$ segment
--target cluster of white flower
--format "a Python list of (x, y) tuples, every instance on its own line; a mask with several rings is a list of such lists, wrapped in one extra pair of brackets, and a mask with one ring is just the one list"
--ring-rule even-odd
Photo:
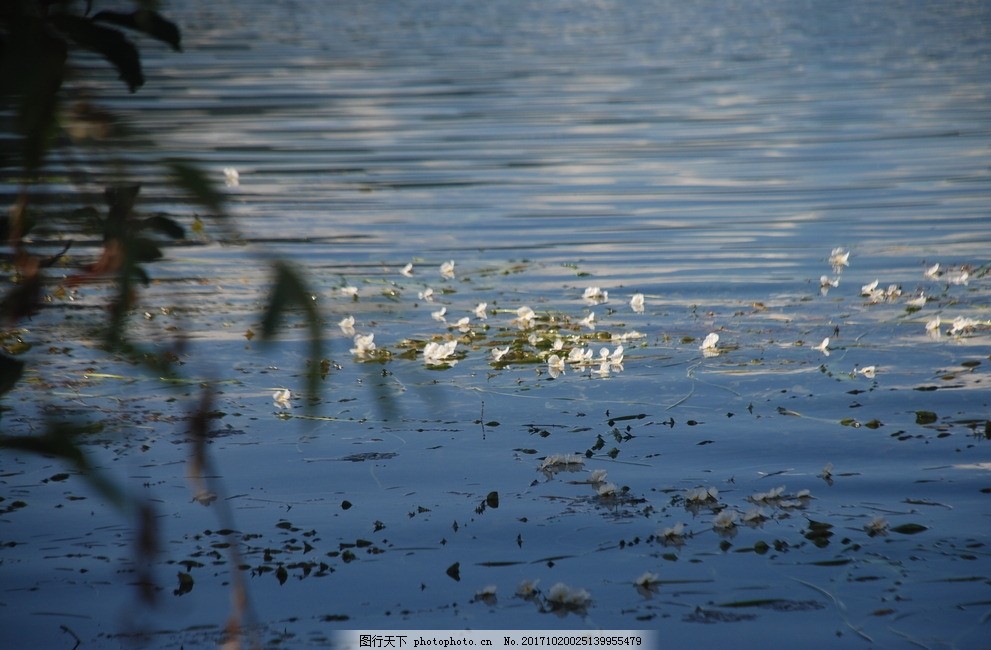
[(804, 489), (794, 494), (785, 494), (785, 486), (779, 486), (768, 491), (756, 493), (747, 498), (754, 504), (772, 506), (783, 509), (801, 508), (805, 506), (812, 497), (810, 490)]
[(449, 366), (457, 364), (457, 360), (452, 358), (458, 344), (457, 340), (453, 339), (443, 343), (439, 343), (431, 341), (426, 344), (423, 351), (424, 361), (427, 366)]
[(719, 490), (715, 487), (701, 487), (692, 489), (686, 491), (684, 495), (685, 502), (688, 504), (695, 504), (714, 503), (718, 502)]
[(541, 471), (571, 468), (576, 468), (582, 466), (585, 460), (583, 456), (576, 454), (556, 454), (545, 457), (539, 468)]

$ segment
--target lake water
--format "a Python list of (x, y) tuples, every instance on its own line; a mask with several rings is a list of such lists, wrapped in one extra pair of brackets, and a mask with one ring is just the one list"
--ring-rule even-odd
[[(155, 605), (138, 602), (134, 523), (104, 502), (82, 478), (54, 460), (4, 453), (0, 467), (0, 645), (19, 647), (215, 646), (229, 614), (232, 564), (243, 565), (258, 640), (273, 647), (323, 646), (341, 629), (658, 629), (666, 645), (765, 647), (800, 638), (809, 647), (987, 647), (991, 615), (991, 277), (991, 7), (981, 2), (739, 2), (382, 0), (366, 2), (169, 2), (163, 11), (183, 28), (183, 54), (145, 47), (146, 88), (107, 101), (131, 128), (126, 149), (64, 149), (52, 163), (89, 193), (119, 179), (143, 182), (141, 209), (191, 223), (198, 209), (161, 181), (158, 155), (194, 158), (223, 187), (226, 167), (238, 170), (238, 184), (225, 188), (237, 236), (204, 214), (204, 228), (154, 266), (134, 322), (139, 341), (174, 354), (183, 381), (164, 384), (132, 364), (101, 353), (95, 335), (107, 286), (77, 286), (23, 326), (31, 374), (0, 402), (4, 434), (36, 433), (47, 416), (99, 422), (88, 448), (96, 464), (155, 510), (160, 549), (150, 567), (158, 586)], [(274, 257), (302, 268), (325, 324), (327, 372), (318, 398), (305, 397), (306, 328), (292, 316), (275, 344), (258, 342)], [(202, 506), (188, 477), (189, 417), (208, 382), (216, 386), (209, 449), (214, 502)], [(584, 607), (557, 607), (551, 589), (560, 582), (591, 597)], [(457, 341), (449, 364), (425, 364), (425, 345)], [(362, 355), (339, 322), (349, 315), (357, 335), (374, 334), (375, 351)], [(98, 252), (84, 240), (57, 277)], [(61, 249), (55, 230), (38, 234), (38, 248)], [(588, 349), (594, 362), (547, 364)], [(523, 581), (538, 581), (532, 598), (516, 594)], [(289, 406), (272, 402), (283, 387), (292, 393)], [(620, 346), (623, 363), (598, 363)], [(87, 61), (84, 88), (102, 67)], [(714, 350), (700, 349), (710, 332), (720, 335)], [(545, 466), (574, 453), (582, 463)]]

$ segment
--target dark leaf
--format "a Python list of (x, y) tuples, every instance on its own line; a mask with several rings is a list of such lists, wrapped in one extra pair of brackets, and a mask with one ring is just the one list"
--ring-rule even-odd
[(447, 575), (456, 581), (460, 581), (460, 562), (456, 562), (449, 566), (446, 571)]
[(121, 78), (128, 86), (132, 93), (144, 84), (144, 79), (138, 50), (120, 31), (94, 24), (91, 20), (77, 16), (63, 14), (52, 17), (52, 23), (72, 40), (82, 47), (100, 54), (116, 67)]
[(188, 162), (172, 159), (167, 164), (171, 173), (173, 183), (188, 193), (192, 198), (215, 214), (220, 216), (223, 212), (224, 196), (201, 170)]
[(174, 51), (181, 51), (181, 35), (177, 26), (163, 17), (157, 11), (146, 9), (140, 9), (134, 12), (128, 13), (109, 11), (100, 11), (92, 17), (92, 21), (102, 21), (142, 32), (171, 46)]
[(160, 215), (155, 215), (142, 221), (140, 227), (144, 229), (156, 231), (174, 239), (181, 239), (185, 237), (185, 231), (183, 227), (173, 219)]
[(900, 525), (889, 529), (893, 532), (907, 535), (916, 534), (928, 530), (927, 527), (919, 524), (911, 523)]
[(16, 385), (22, 375), (24, 367), (24, 362), (0, 353), (0, 395), (7, 393)]

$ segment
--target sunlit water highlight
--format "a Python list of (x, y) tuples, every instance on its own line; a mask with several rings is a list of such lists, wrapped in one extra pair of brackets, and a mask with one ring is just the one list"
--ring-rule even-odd
[[(240, 171), (229, 204), (246, 241), (233, 245), (210, 220), (205, 238), (169, 249), (169, 261), (155, 265), (136, 325), (144, 341), (187, 339), (179, 358), (191, 383), (170, 388), (98, 353), (94, 339), (65, 340), (64, 321), (99, 324), (101, 287), (85, 286), (24, 326), (35, 374), (4, 400), (4, 433), (36, 431), (44, 412), (77, 413), (104, 423), (90, 449), (103, 467), (158, 508), (162, 540), (157, 607), (135, 605), (130, 527), (55, 461), (3, 455), (1, 609), (4, 633), (15, 645), (67, 643), (62, 624), (96, 647), (122, 643), (120, 635), (148, 631), (153, 647), (213, 646), (226, 615), (230, 567), (215, 510), (193, 501), (186, 475), (186, 419), (205, 380), (218, 382), (212, 453), (235, 518), (263, 640), (318, 646), (337, 628), (641, 628), (662, 630), (668, 643), (765, 647), (800, 634), (810, 645), (979, 647), (988, 632), (990, 566), (988, 552), (988, 328), (949, 335), (954, 317), (988, 321), (991, 170), (991, 16), (981, 3), (918, 3), (382, 2), (359, 3), (173, 3), (168, 11), (183, 27), (185, 53), (148, 52), (148, 87), (113, 102), (135, 132), (159, 142), (168, 155), (195, 156), (222, 184), (227, 166)], [(267, 253), (286, 255), (309, 272), (315, 300), (325, 315), (331, 370), (311, 413), (304, 409), (305, 330), (292, 320), (281, 342), (265, 348), (253, 337), (267, 292)], [(545, 360), (557, 331), (598, 352), (626, 334), (623, 368), (574, 367), (552, 380)], [(142, 208), (188, 221), (191, 213), (157, 177), (152, 154), (131, 152), (128, 172), (144, 182)], [(593, 603), (583, 611), (560, 611), (513, 595), (523, 579), (588, 589)], [(358, 363), (337, 323), (347, 314), (391, 359)], [(780, 487), (812, 498), (763, 504), (766, 522), (745, 525), (752, 495)], [(424, 342), (457, 337), (456, 365), (430, 369), (422, 360)], [(77, 152), (66, 167), (83, 167), (93, 191), (121, 172)], [(874, 280), (901, 286), (902, 295), (873, 304), (860, 288)], [(547, 456), (576, 453), (586, 461), (573, 471), (539, 471)], [(719, 499), (691, 507), (685, 493), (699, 487), (717, 487)], [(533, 308), (538, 320), (524, 335), (512, 321), (521, 305)], [(617, 493), (599, 497), (591, 471), (605, 470)], [(719, 512), (738, 512), (737, 526), (719, 532), (712, 525)], [(850, 251), (849, 266), (835, 271), (828, 260), (835, 246)], [(638, 590), (633, 582), (647, 570), (660, 576), (656, 590)], [(684, 545), (663, 544), (662, 531), (681, 522)], [(709, 332), (721, 335), (715, 357), (698, 349)], [(610, 293), (602, 305), (582, 300), (591, 285)], [(516, 346), (506, 363), (492, 363), (492, 347)], [(891, 529), (873, 537), (864, 528), (878, 515)], [(294, 395), (288, 410), (271, 399), (283, 387)], [(474, 597), (489, 584), (498, 588), (494, 604)], [(944, 322), (936, 339), (924, 327), (938, 313)], [(633, 293), (645, 294), (644, 314), (628, 306)], [(930, 298), (917, 312), (905, 304), (921, 292)], [(455, 260), (455, 277), (442, 278), (440, 264)], [(195, 580), (185, 592), (174, 576), (181, 571)], [(485, 322), (472, 315), (481, 301), (490, 305)], [(447, 327), (470, 316), (470, 334)], [(821, 292), (822, 274), (841, 282)], [(577, 324), (594, 311), (595, 330)], [(447, 326), (430, 316), (446, 306)], [(814, 349), (829, 336), (828, 356)], [(968, 284), (951, 282), (966, 267)]]

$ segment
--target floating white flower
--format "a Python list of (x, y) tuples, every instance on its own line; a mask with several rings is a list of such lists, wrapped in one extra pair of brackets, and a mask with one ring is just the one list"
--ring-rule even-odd
[(475, 600), (479, 600), (489, 602), (494, 601), (496, 597), (497, 587), (494, 585), (487, 585), (475, 593)]
[(474, 308), (474, 313), (475, 317), (481, 320), (487, 320), (487, 311), (486, 313), (487, 306), (487, 302), (481, 302)]
[(593, 356), (593, 351), (590, 349), (584, 349), (577, 347), (570, 349), (567, 359), (569, 363), (581, 364), (590, 362)]
[(273, 401), (274, 405), (281, 409), (291, 409), (291, 393), (289, 389), (283, 388), (273, 393)]
[(577, 454), (555, 454), (546, 457), (540, 466), (539, 470), (544, 470), (560, 468), (574, 467), (583, 466), (585, 458)]
[(338, 323), (339, 327), (343, 333), (347, 336), (354, 336), (355, 332), (354, 326), (355, 320), (353, 316), (350, 315), (345, 317)]
[(869, 536), (884, 535), (888, 532), (888, 523), (884, 517), (880, 516), (876, 516), (864, 527)]
[(927, 322), (925, 326), (925, 329), (928, 335), (934, 338), (937, 338), (941, 336), (941, 332), (940, 328), (941, 324), (941, 320), (939, 315), (938, 315)]
[(962, 334), (975, 329), (980, 323), (974, 319), (962, 316), (955, 318), (952, 322), (952, 326), (949, 332), (952, 335)]
[(936, 279), (939, 275), (940, 268), (940, 264), (936, 263), (930, 267), (925, 271), (924, 276), (928, 279)]
[(491, 352), (491, 355), (494, 362), (499, 362), (510, 351), (510, 347), (506, 346), (505, 348), (494, 347)]
[(548, 372), (552, 378), (556, 378), (560, 375), (565, 373), (565, 362), (557, 353), (549, 356), (547, 361), (548, 367)]
[(856, 371), (868, 378), (874, 378), (876, 374), (876, 366), (870, 365), (872, 366), (867, 366)]
[(819, 346), (814, 346), (812, 349), (819, 351), (825, 356), (829, 356), (830, 354), (828, 347), (830, 341), (829, 337), (825, 337)]
[(672, 527), (664, 528), (660, 533), (661, 540), (668, 543), (681, 543), (683, 540), (685, 524), (679, 522)]
[(406, 277), (412, 277), (414, 273), (414, 268), (412, 262), (405, 265), (400, 271), (401, 274)]
[(840, 267), (849, 266), (849, 258), (850, 252), (838, 247), (833, 249), (829, 258), (829, 262), (834, 269), (838, 270)]
[(456, 322), (455, 326), (460, 332), (465, 333), (470, 330), (470, 317), (462, 317)]
[(755, 503), (767, 503), (779, 499), (785, 490), (783, 485), (765, 492), (755, 493), (748, 498)]
[(720, 530), (728, 530), (736, 526), (737, 515), (736, 511), (725, 509), (717, 514), (713, 521), (713, 528)]
[(607, 471), (599, 469), (591, 472), (589, 477), (588, 482), (595, 484), (606, 483)]
[(866, 296), (870, 296), (875, 290), (879, 284), (879, 280), (875, 279), (874, 281), (866, 285), (863, 285), (861, 289), (861, 295)]
[(586, 288), (583, 294), (583, 299), (594, 304), (598, 304), (608, 300), (608, 292), (594, 286)]
[(429, 301), (427, 302), (433, 301), (433, 296), (434, 292), (433, 289), (428, 287), (422, 291), (418, 292), (418, 297), (420, 300)]
[(457, 340), (452, 340), (444, 343), (428, 342), (423, 349), (424, 360), (427, 365), (454, 365), (457, 361), (451, 358), (455, 352), (458, 342)]
[(225, 176), (225, 183), (227, 187), (239, 187), (239, 173), (237, 169), (232, 167), (226, 167), (222, 170)]
[(447, 311), (446, 307), (442, 307), (438, 311), (431, 312), (431, 316), (435, 321), (442, 322), (446, 322), (445, 315)]
[(557, 336), (551, 344), (552, 350), (557, 351), (562, 351), (564, 346), (564, 340)]
[(588, 591), (581, 589), (574, 589), (560, 582), (552, 586), (548, 592), (547, 597), (548, 602), (553, 606), (571, 609), (583, 609), (589, 605), (591, 601), (591, 597)]
[(594, 330), (595, 328), (595, 312), (590, 312), (586, 317), (578, 322), (578, 325)]
[(354, 286), (344, 286), (339, 289), (339, 291), (342, 296), (349, 297), (356, 299), (358, 298), (358, 288)]
[(950, 284), (957, 285), (969, 285), (969, 272), (965, 270), (961, 270), (947, 276), (947, 280)]
[(645, 308), (645, 299), (644, 294), (640, 293), (635, 293), (631, 298), (630, 303), (631, 309), (635, 312), (639, 314), (644, 312)]
[(686, 491), (684, 497), (686, 502), (690, 504), (697, 503), (715, 502), (718, 501), (718, 489), (714, 487), (701, 487)]
[(707, 356), (718, 354), (718, 342), (720, 337), (718, 333), (713, 332), (707, 335), (700, 346), (700, 350)]
[(354, 336), (353, 340), (355, 347), (350, 350), (352, 354), (359, 357), (364, 356), (376, 350), (376, 346), (374, 340), (374, 333), (371, 334), (363, 335), (359, 334)]
[(455, 274), (454, 270), (455, 268), (455, 262), (453, 260), (442, 263), (440, 267), (440, 272), (443, 278), (448, 279), (454, 278)]
[(535, 313), (529, 306), (522, 306), (517, 309), (517, 317), (513, 322), (521, 329), (527, 329), (531, 327), (535, 324)]
[(540, 580), (523, 580), (516, 589), (516, 595), (522, 598), (527, 599), (533, 598), (537, 592), (537, 586)]
[(637, 587), (649, 588), (659, 583), (660, 581), (656, 573), (645, 572), (633, 582)]
[(755, 506), (742, 515), (742, 521), (745, 523), (752, 523), (750, 524), (760, 523), (768, 519), (768, 518), (763, 509), (759, 506)]
[(825, 289), (838, 287), (839, 283), (839, 278), (831, 279), (825, 275), (821, 275), (820, 280), (820, 287)]
[(597, 490), (597, 495), (600, 497), (610, 497), (615, 496), (618, 489), (614, 483), (608, 482), (610, 483), (603, 483), (598, 485)]
[(913, 299), (906, 301), (906, 303), (909, 307), (920, 308), (924, 307), (927, 301), (924, 292), (920, 292), (919, 296)]

